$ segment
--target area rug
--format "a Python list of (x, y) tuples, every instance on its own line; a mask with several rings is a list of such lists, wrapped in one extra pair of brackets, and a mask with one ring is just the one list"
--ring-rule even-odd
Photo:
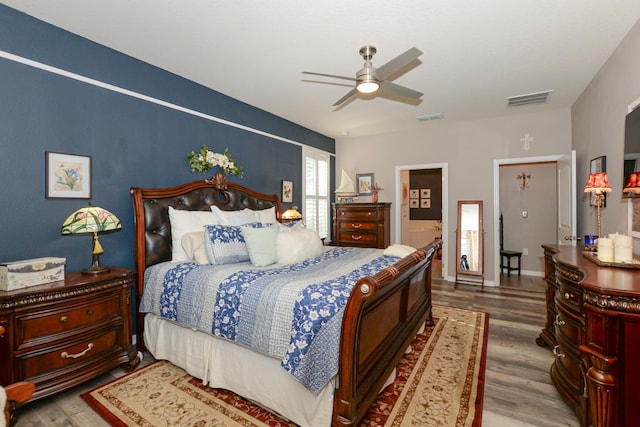
[[(488, 314), (480, 312), (434, 305), (435, 326), (428, 328), (413, 341), (411, 352), (405, 355), (398, 367), (396, 380), (384, 390), (369, 410), (360, 426), (409, 426), (460, 427), (481, 425), (488, 326)], [(201, 382), (168, 362), (158, 361), (84, 394), (82, 398), (112, 426), (176, 426), (281, 427), (294, 425), (231, 392), (203, 386)]]

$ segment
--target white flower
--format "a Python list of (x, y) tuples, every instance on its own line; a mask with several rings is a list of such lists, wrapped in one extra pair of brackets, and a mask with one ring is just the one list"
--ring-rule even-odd
[(217, 165), (216, 162), (215, 157), (215, 153), (211, 151), (207, 151), (206, 154), (206, 163), (210, 164), (212, 167)]

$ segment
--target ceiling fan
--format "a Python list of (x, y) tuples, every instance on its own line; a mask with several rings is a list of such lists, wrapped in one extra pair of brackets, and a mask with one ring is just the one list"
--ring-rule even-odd
[(385, 64), (377, 68), (373, 66), (371, 60), (373, 56), (377, 51), (375, 47), (370, 45), (365, 45), (359, 51), (360, 55), (365, 59), (364, 67), (357, 72), (355, 78), (336, 75), (303, 71), (304, 74), (314, 75), (348, 80), (356, 82), (355, 87), (332, 106), (338, 106), (352, 97), (358, 92), (365, 93), (373, 93), (380, 90), (386, 93), (414, 99), (418, 99), (424, 94), (409, 88), (385, 80), (418, 58), (423, 53), (418, 49), (413, 47)]

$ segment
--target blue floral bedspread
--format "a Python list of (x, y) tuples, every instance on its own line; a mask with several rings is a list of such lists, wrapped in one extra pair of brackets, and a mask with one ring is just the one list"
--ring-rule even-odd
[(315, 394), (337, 373), (340, 331), (344, 309), (352, 289), (359, 278), (371, 275), (396, 262), (399, 258), (383, 255), (381, 249), (332, 248), (320, 256), (292, 265), (261, 268), (252, 266), (249, 262), (226, 265), (201, 265), (191, 262), (158, 264), (147, 269), (145, 273), (145, 290), (140, 306), (140, 312), (148, 312), (204, 332), (233, 341), (280, 360), (283, 368)]

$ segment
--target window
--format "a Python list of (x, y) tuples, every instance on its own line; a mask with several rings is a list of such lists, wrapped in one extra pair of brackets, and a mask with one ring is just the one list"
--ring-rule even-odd
[(306, 226), (317, 231), (321, 238), (328, 237), (329, 233), (330, 210), (329, 207), (329, 187), (330, 183), (329, 178), (330, 161), (328, 154), (324, 152), (305, 147), (303, 150), (304, 164), (304, 191), (303, 198), (304, 202), (303, 211)]

